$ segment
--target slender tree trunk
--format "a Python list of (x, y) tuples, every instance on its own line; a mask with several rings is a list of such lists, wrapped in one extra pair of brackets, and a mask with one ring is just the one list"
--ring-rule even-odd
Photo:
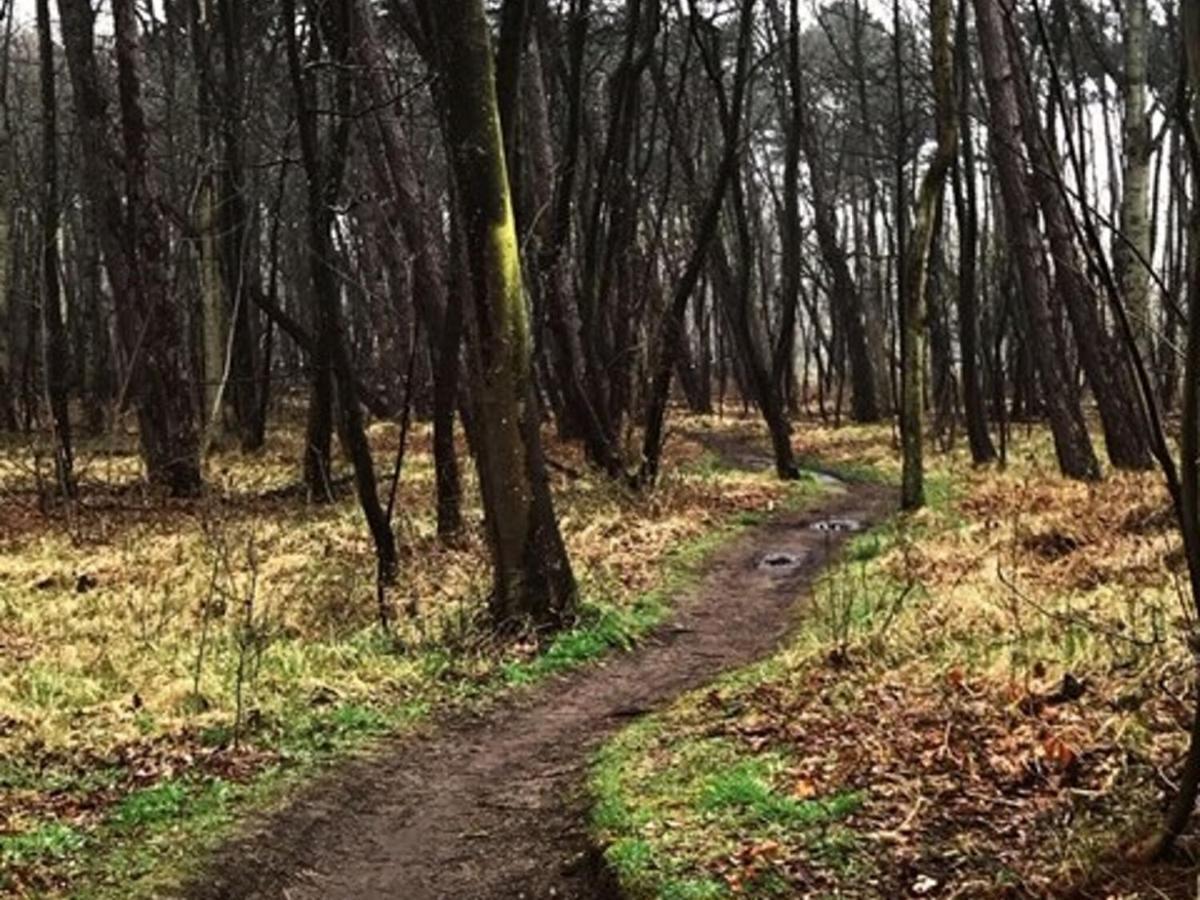
[[(791, 433), (780, 382), (772, 373), (770, 361), (763, 349), (768, 343), (759, 339), (750, 301), (753, 278), (752, 268), (754, 247), (747, 210), (743, 179), (736, 172), (731, 181), (731, 196), (738, 250), (736, 278), (731, 271), (722, 246), (718, 246), (714, 259), (723, 289), (724, 310), (746, 377), (748, 391), (764, 416), (771, 438), (777, 473), (780, 478), (793, 479), (800, 476), (791, 445)], [(736, 144), (742, 131), (742, 121), (731, 119), (729, 108), (718, 103), (725, 142)], [(717, 62), (712, 59), (707, 67), (711, 71), (720, 71)]]
[(54, 48), (48, 0), (37, 0), (36, 8), (39, 51), (42, 124), (41, 286), (40, 299), (43, 333), (43, 372), (53, 431), (56, 481), (61, 494), (70, 499), (76, 495), (68, 388), (71, 375), (70, 351), (62, 316), (59, 265), (60, 202), (59, 196), (56, 86)]
[(412, 253), (413, 299), (427, 335), (433, 367), (435, 485), (437, 501), (439, 535), (446, 539), (460, 532), (462, 526), (460, 478), (454, 436), (455, 411), (459, 395), (461, 335), (461, 298), (447, 289), (446, 243), (431, 222), (432, 215), (422, 198), (412, 152), (395, 108), (389, 105), (393, 92), (386, 78), (388, 62), (377, 33), (376, 14), (368, 0), (355, 0), (355, 48), (375, 113), (389, 185), (394, 196), (394, 208), (404, 239)]
[(903, 456), (901, 504), (904, 509), (917, 509), (925, 505), (923, 462), (924, 390), (923, 334), (926, 324), (925, 298), (928, 270), (932, 256), (946, 176), (953, 165), (957, 150), (957, 124), (955, 116), (953, 59), (951, 39), (952, 0), (931, 0), (930, 14), (931, 52), (937, 128), (937, 151), (923, 179), (919, 194), (916, 219), (905, 275), (906, 284), (902, 359), (903, 363), (901, 429)]
[(258, 380), (258, 335), (249, 294), (261, 289), (256, 266), (252, 264), (253, 232), (247, 194), (243, 132), (246, 118), (243, 49), (243, 21), (245, 5), (237, 0), (217, 0), (217, 13), (223, 70), (219, 85), (219, 111), (220, 163), (216, 185), (218, 190), (217, 220), (220, 237), (218, 247), (227, 321), (232, 333), (228, 342), (228, 390), (241, 448), (246, 451), (261, 450), (265, 431), (259, 412), (264, 406), (260, 394), (268, 388)]
[[(581, 355), (578, 318), (569, 296), (566, 248), (569, 232), (570, 205), (557, 202), (552, 189), (560, 195), (573, 189), (575, 166), (573, 141), (578, 141), (576, 116), (583, 114), (574, 108), (583, 98), (573, 98), (568, 129), (566, 155), (557, 186), (553, 187), (554, 160), (544, 77), (536, 40), (528, 69), (522, 81), (527, 98), (527, 123), (526, 143), (532, 174), (530, 188), (534, 208), (545, 210), (533, 226), (535, 274), (553, 345), (551, 356), (558, 385), (563, 394), (565, 418), (561, 429), (569, 435), (582, 437), (588, 458), (614, 478), (622, 472), (622, 466), (616, 448), (583, 384), (579, 369)], [(583, 67), (582, 49), (572, 42), (571, 83), (575, 84), (575, 67)]]
[(643, 441), (643, 456), (637, 479), (640, 484), (653, 484), (657, 477), (664, 437), (664, 427), (672, 377), (685, 336), (686, 309), (717, 234), (721, 211), (729, 186), (736, 175), (740, 156), (740, 133), (750, 55), (754, 0), (747, 0), (741, 7), (737, 60), (730, 97), (726, 97), (723, 86), (717, 81), (719, 103), (726, 106), (725, 118), (736, 126), (733, 131), (725, 135), (723, 151), (713, 186), (695, 227), (693, 250), (676, 284), (665, 319), (660, 328), (657, 354), (654, 364)]
[[(1171, 496), (1182, 537), (1193, 607), (1200, 615), (1200, 314), (1200, 267), (1193, 265), (1200, 254), (1200, 216), (1194, 206), (1189, 224), (1189, 250), (1193, 263), (1189, 276), (1189, 320), (1184, 375), (1178, 465), (1174, 460), (1155, 404), (1154, 385), (1139, 358), (1136, 325), (1121, 311), (1119, 293), (1115, 298), (1127, 348), (1134, 359), (1157, 458)], [(1161, 828), (1130, 849), (1135, 860), (1150, 861), (1165, 855), (1193, 818), (1200, 789), (1200, 693), (1196, 693), (1188, 746), (1174, 797), (1172, 797)], [(1191, 90), (1190, 103), (1180, 103), (1178, 111), (1181, 127), (1186, 129), (1193, 195), (1200, 194), (1200, 8), (1193, 2), (1182, 3), (1183, 46), (1188, 80)]]
[[(12, 190), (13, 176), (12, 130), (7, 118), (0, 130), (0, 431), (16, 431), (18, 427), (15, 390), (16, 384), (14, 374), (16, 362), (11, 283), (13, 248), (13, 206), (10, 195)], [(6, 49), (0, 69), (0, 97), (6, 97), (7, 93), (9, 53)], [(9, 108), (6, 100), (3, 108)], [(12, 23), (5, 23), (10, 29)]]
[(968, 439), (973, 461), (977, 465), (994, 461), (996, 453), (988, 428), (985, 404), (979, 369), (979, 312), (977, 292), (978, 226), (978, 211), (974, 141), (970, 113), (971, 76), (967, 21), (970, 0), (959, 0), (956, 28), (956, 42), (959, 128), (961, 148), (960, 163), (955, 172), (955, 206), (959, 232), (960, 258), (958, 294), (958, 327), (961, 357), (964, 408)]
[(787, 96), (784, 155), (783, 206), (780, 228), (782, 281), (781, 290), (782, 309), (779, 335), (771, 363), (771, 378), (776, 385), (785, 386), (785, 380), (792, 370), (800, 293), (802, 241), (800, 213), (800, 192), (799, 177), (803, 118), (801, 88), (800, 29), (798, 0), (789, 0), (787, 27)]
[[(125, 171), (117, 166), (118, 155), (94, 51), (93, 15), (88, 4), (70, 0), (59, 0), (58, 6), (82, 145), (84, 195), (90, 221), (96, 226), (115, 303), (123, 382), (136, 403), (142, 454), (150, 482), (178, 495), (195, 494), (201, 487), (198, 434), (192, 389), (188, 383), (181, 315), (173, 299), (166, 271), (167, 246), (157, 206), (148, 194), (147, 133), (141, 109), (137, 24), (129, 0), (113, 3)], [(117, 187), (124, 181), (124, 196)]]
[(852, 414), (858, 422), (875, 422), (881, 417), (881, 399), (877, 395), (877, 382), (864, 323), (862, 297), (851, 273), (845, 249), (842, 244), (835, 210), (825, 171), (826, 160), (821, 155), (811, 117), (812, 102), (807, 93), (799, 108), (804, 120), (800, 128), (801, 144), (809, 169), (814, 223), (821, 255), (832, 277), (830, 300), (833, 315), (840, 324), (849, 358), (852, 384)]
[[(111, 279), (125, 309), (122, 335), (130, 369), (128, 374), (138, 399), (139, 432), (150, 481), (179, 496), (198, 493), (202, 484), (199, 455), (200, 445), (194, 396), (188, 381), (182, 325), (169, 274), (169, 243), (158, 203), (150, 193), (149, 133), (142, 105), (142, 66), (138, 24), (133, 0), (113, 0), (119, 102), (125, 170), (126, 198), (118, 214), (123, 223), (119, 231), (128, 254), (124, 276)], [(76, 4), (59, 0), (65, 35), (68, 19), (88, 18), (85, 40), (91, 50), (91, 11), (72, 9)]]

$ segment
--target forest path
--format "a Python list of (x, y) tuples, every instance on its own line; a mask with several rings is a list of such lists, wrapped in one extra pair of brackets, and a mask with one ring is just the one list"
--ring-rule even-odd
[[(404, 738), (368, 758), (348, 763), (298, 794), (285, 809), (262, 818), (238, 840), (219, 851), (205, 872), (183, 895), (191, 900), (226, 898), (454, 900), (602, 898), (616, 896), (588, 839), (585, 787), (588, 759), (601, 742), (632, 719), (729, 670), (766, 656), (788, 633), (814, 579), (847, 535), (812, 528), (817, 520), (849, 519), (872, 523), (887, 509), (891, 493), (875, 485), (851, 484), (830, 491), (805, 510), (783, 513), (743, 534), (713, 556), (697, 584), (678, 599), (668, 622), (638, 648), (516, 694), (479, 715), (453, 719), (426, 736)], [(785, 553), (799, 561), (794, 567), (763, 565), (764, 557)]]

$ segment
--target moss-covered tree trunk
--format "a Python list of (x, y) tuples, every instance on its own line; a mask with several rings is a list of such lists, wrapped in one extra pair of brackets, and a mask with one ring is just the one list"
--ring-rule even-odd
[(494, 571), (491, 613), (497, 629), (526, 626), (553, 627), (563, 624), (574, 610), (576, 586), (553, 507), (539, 433), (539, 413), (532, 380), (532, 354), (519, 251), (504, 154), (489, 28), (482, 0), (438, 0), (430, 5), (438, 33), (445, 120), (457, 197), (462, 209), (469, 269), (466, 307), (473, 400), (476, 413), (475, 452)]
[(906, 273), (905, 312), (902, 339), (902, 395), (901, 428), (903, 452), (902, 505), (906, 510), (925, 506), (922, 435), (923, 427), (925, 295), (929, 264), (933, 251), (946, 177), (954, 163), (957, 150), (957, 124), (955, 114), (953, 66), (950, 32), (951, 0), (931, 0), (930, 23), (933, 82), (935, 92), (937, 131), (937, 152), (924, 176), (919, 193), (915, 224)]

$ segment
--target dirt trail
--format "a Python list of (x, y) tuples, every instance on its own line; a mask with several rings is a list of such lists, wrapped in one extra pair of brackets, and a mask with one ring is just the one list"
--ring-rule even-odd
[(678, 601), (673, 618), (640, 648), (550, 682), (496, 706), (478, 717), (454, 721), (429, 736), (402, 740), (369, 759), (350, 763), (299, 794), (286, 809), (265, 818), (217, 855), (204, 877), (186, 889), (189, 900), (231, 898), (453, 900), (605, 898), (616, 896), (587, 837), (584, 789), (587, 761), (600, 742), (630, 720), (727, 670), (766, 656), (786, 634), (812, 580), (846, 535), (811, 528), (816, 521), (848, 518), (874, 522), (887, 507), (889, 496), (877, 486), (851, 485), (802, 512), (784, 514), (740, 537), (713, 558), (702, 581)]

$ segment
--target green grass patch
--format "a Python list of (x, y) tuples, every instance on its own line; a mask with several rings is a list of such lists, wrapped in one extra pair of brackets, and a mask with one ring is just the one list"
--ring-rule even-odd
[(768, 763), (764, 758), (752, 758), (741, 761), (728, 770), (714, 776), (703, 790), (698, 806), (701, 811), (740, 815), (743, 820), (759, 824), (769, 824), (792, 828), (808, 828), (839, 820), (858, 810), (862, 804), (862, 794), (858, 792), (845, 792), (826, 799), (800, 800), (780, 794), (772, 787)]
[(0, 863), (4, 866), (23, 866), (39, 862), (64, 859), (82, 848), (86, 840), (83, 834), (70, 826), (59, 822), (49, 822), (35, 827), (21, 834), (0, 836)]
[[(688, 695), (669, 711), (631, 725), (597, 753), (591, 769), (592, 829), (605, 849), (605, 858), (630, 897), (731, 897), (730, 883), (711, 874), (713, 867), (735, 857), (742, 848), (773, 842), (828, 865), (845, 865), (845, 858), (833, 859), (831, 849), (836, 845), (848, 853), (853, 843), (833, 839), (833, 828), (860, 809), (865, 797), (861, 792), (841, 792), (826, 797), (799, 799), (786, 793), (787, 773), (795, 761), (781, 750), (757, 753), (735, 739), (704, 736), (697, 727), (703, 694)], [(769, 865), (750, 872), (756, 896), (787, 895), (787, 881)]]

